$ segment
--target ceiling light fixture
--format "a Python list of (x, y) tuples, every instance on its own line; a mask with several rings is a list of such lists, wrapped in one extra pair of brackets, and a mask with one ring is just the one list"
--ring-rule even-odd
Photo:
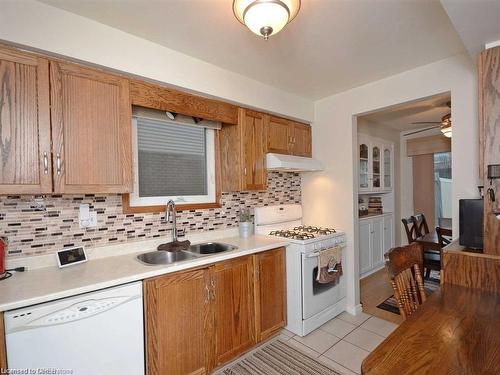
[(442, 119), (441, 125), (440, 129), (442, 134), (446, 137), (451, 138), (452, 136), (452, 131), (451, 114), (446, 114)]
[(248, 27), (255, 34), (263, 36), (265, 40), (282, 30), (289, 22), (295, 18), (300, 8), (301, 0), (233, 0), (233, 11), (235, 16), (240, 22)]

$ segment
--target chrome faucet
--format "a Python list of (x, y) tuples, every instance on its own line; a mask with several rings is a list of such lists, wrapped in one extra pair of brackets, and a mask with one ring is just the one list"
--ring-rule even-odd
[(175, 203), (173, 200), (169, 200), (166, 206), (165, 217), (165, 219), (167, 223), (172, 219), (172, 242), (177, 242), (177, 237), (176, 216), (176, 208)]

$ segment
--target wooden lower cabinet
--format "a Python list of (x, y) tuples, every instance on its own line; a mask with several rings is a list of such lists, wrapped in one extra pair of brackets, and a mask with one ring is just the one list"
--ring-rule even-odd
[(164, 375), (207, 374), (216, 367), (228, 362), (250, 349), (253, 345), (279, 331), (286, 323), (286, 295), (285, 248), (279, 248), (255, 255), (251, 255), (217, 263), (201, 269), (184, 271), (154, 278), (144, 281), (147, 375)]
[(257, 341), (261, 341), (269, 337), (278, 331), (286, 325), (286, 312), (287, 308), (286, 303), (286, 275), (285, 248), (280, 248), (254, 255), (255, 273), (255, 293), (256, 323), (256, 331)]
[(222, 364), (244, 352), (255, 344), (253, 276), (253, 259), (251, 255), (219, 263), (214, 266), (213, 271), (214, 288), (215, 338), (215, 347), (216, 365)]
[(3, 314), (4, 313), (0, 312), (0, 374), (2, 374), (6, 373), (7, 367), (7, 360), (6, 349), (5, 336), (4, 323)]
[(148, 375), (207, 374), (213, 356), (211, 352), (213, 336), (213, 305), (210, 301), (210, 268), (196, 270), (181, 272), (144, 281), (147, 371)]

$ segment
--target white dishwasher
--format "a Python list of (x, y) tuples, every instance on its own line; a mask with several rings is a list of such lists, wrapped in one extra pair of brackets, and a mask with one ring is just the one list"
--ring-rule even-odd
[[(138, 282), (28, 307), (9, 311), (4, 314), (8, 365), (10, 370), (21, 369), (32, 369), (39, 372), (26, 372), (39, 374), (106, 375), (141, 375), (145, 373), (144, 350), (142, 283)], [(42, 369), (54, 372), (40, 372)]]

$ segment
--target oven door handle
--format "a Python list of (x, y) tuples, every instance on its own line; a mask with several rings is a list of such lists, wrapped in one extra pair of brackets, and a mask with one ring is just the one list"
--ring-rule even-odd
[[(308, 258), (312, 258), (319, 257), (320, 253), (320, 251), (315, 251), (315, 252), (308, 254), (304, 257)], [(336, 245), (336, 246), (340, 246), (343, 249), (347, 246), (344, 244), (340, 245)]]

